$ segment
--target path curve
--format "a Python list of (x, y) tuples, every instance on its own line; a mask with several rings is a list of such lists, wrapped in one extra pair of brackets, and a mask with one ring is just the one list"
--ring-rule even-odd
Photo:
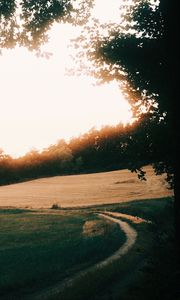
[(128, 252), (135, 242), (137, 237), (137, 231), (130, 225), (126, 222), (115, 218), (110, 216), (103, 213), (100, 213), (99, 216), (107, 219), (118, 224), (119, 225), (121, 230), (125, 233), (126, 237), (126, 242), (113, 254), (107, 258), (103, 261), (96, 264), (95, 266), (96, 268), (100, 268), (105, 266), (120, 258)]
[(106, 211), (106, 214), (116, 218), (120, 218), (118, 217), (125, 219), (126, 219), (136, 224), (143, 223), (153, 224), (152, 223), (152, 221), (141, 218), (137, 216), (134, 216), (118, 212), (112, 212)]
[[(105, 213), (98, 213), (98, 215), (102, 218), (104, 218), (118, 224), (121, 230), (125, 233), (126, 237), (126, 241), (125, 242), (117, 251), (107, 258), (100, 262), (90, 267), (85, 270), (81, 271), (77, 274), (70, 278), (65, 279), (63, 282), (58, 284), (39, 293), (37, 293), (28, 297), (24, 297), (23, 300), (25, 299), (28, 300), (32, 299), (32, 296), (33, 296), (33, 300), (45, 300), (51, 297), (59, 294), (65, 289), (72, 286), (75, 282), (77, 280), (86, 275), (87, 273), (96, 271), (98, 269), (104, 268), (104, 267), (113, 262), (120, 259), (122, 256), (126, 254), (133, 245), (135, 242), (137, 237), (137, 233), (135, 229), (130, 225), (126, 222), (110, 216), (105, 214)], [(106, 213), (107, 213), (111, 213), (107, 211)]]

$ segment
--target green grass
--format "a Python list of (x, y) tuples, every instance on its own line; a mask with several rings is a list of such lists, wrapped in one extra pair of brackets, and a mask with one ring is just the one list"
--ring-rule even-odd
[(172, 211), (173, 198), (171, 197), (165, 197), (167, 198), (152, 199), (148, 199), (123, 203), (118, 204), (108, 208), (109, 210), (114, 211), (120, 212), (128, 214), (150, 220), (154, 222), (158, 222), (162, 217), (162, 214), (168, 210), (168, 206), (170, 209), (170, 214)]
[(104, 210), (120, 212), (133, 215), (136, 216), (136, 215), (143, 218), (151, 219), (151, 218), (155, 220), (160, 216), (163, 209), (170, 205), (172, 208), (173, 198), (174, 197), (162, 197), (164, 198), (147, 199), (139, 200), (135, 200), (126, 202), (122, 202), (113, 204), (104, 204), (95, 206), (93, 205), (88, 208), (92, 210), (90, 211), (98, 211), (98, 210), (102, 211)]
[(135, 246), (119, 261), (108, 266), (102, 270), (97, 270), (96, 272), (87, 274), (81, 279), (74, 283), (74, 286), (65, 290), (60, 294), (48, 299), (51, 300), (105, 300), (180, 300), (180, 290), (179, 286), (180, 272), (177, 262), (177, 257), (175, 249), (174, 236), (173, 198), (157, 199), (140, 201), (97, 207), (100, 209), (124, 212), (128, 214), (137, 215), (152, 220), (154, 224), (132, 224), (138, 230), (138, 237)]
[[(175, 246), (174, 217), (173, 198), (163, 198), (161, 199), (157, 199), (141, 201), (138, 201), (134, 203), (129, 203), (129, 205), (124, 205), (117, 207), (117, 211), (125, 212), (129, 214), (136, 215), (152, 220), (153, 224), (145, 228), (141, 225), (137, 225), (142, 238), (144, 234), (144, 246), (141, 240), (139, 245), (141, 253), (140, 256), (140, 266), (135, 270), (133, 279), (124, 289), (120, 290), (120, 280), (110, 288), (114, 300), (119, 298), (123, 300), (162, 300), (180, 300), (180, 294), (179, 284), (180, 280), (180, 270), (178, 264), (178, 259)], [(103, 296), (98, 298), (100, 300), (104, 300), (108, 299), (106, 290)], [(147, 255), (143, 259), (143, 253)]]
[(81, 211), (61, 211), (49, 213), (33, 212), (15, 209), (2, 209), (0, 212), (0, 299), (19, 299), (28, 293), (33, 293), (61, 281), (65, 278), (70, 276), (82, 269), (84, 269), (98, 261), (103, 259), (116, 250), (125, 240), (124, 234), (119, 234), (119, 229), (116, 224), (109, 224), (106, 220), (102, 220), (101, 224), (105, 229), (103, 234), (94, 237), (82, 235), (83, 224), (88, 220), (95, 220), (99, 217), (89, 212)]
[(124, 241), (124, 234), (119, 235), (116, 225), (111, 225), (103, 219), (103, 226), (107, 229), (104, 234), (92, 237), (83, 235), (82, 230), (84, 222), (96, 220), (98, 216), (92, 213), (101, 210), (116, 211), (152, 220), (152, 224), (143, 223), (131, 225), (136, 228), (138, 235), (136, 243), (122, 259), (109, 265), (102, 270), (97, 270), (89, 272), (81, 278), (76, 280), (72, 285), (59, 294), (50, 296), (48, 300), (163, 300), (180, 300), (179, 277), (180, 273), (177, 263), (174, 241), (173, 199), (169, 198), (143, 200), (123, 203), (97, 206), (84, 209), (49, 210), (46, 214), (42, 214), (43, 210), (35, 213), (28, 211), (14, 210), (0, 210), (0, 264), (1, 268), (0, 283), (1, 294), (0, 299), (13, 300), (25, 299), (27, 292), (31, 295), (46, 288), (50, 287), (68, 277), (104, 258), (117, 249)]
[(0, 216), (6, 214), (10, 215), (11, 214), (17, 214), (31, 212), (31, 210), (24, 209), (14, 208), (0, 208)]

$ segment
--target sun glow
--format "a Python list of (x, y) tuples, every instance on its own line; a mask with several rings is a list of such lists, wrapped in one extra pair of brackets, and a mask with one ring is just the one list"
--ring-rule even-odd
[(78, 33), (78, 28), (70, 25), (56, 24), (52, 29), (50, 36), (50, 40), (44, 48), (53, 54), (49, 59), (39, 58), (24, 48), (18, 48), (11, 50), (4, 50), (0, 58), (1, 69), (0, 74), (1, 90), (0, 129), (0, 147), (7, 153), (13, 156), (21, 156), (34, 147), (39, 150), (52, 144), (61, 138), (69, 139), (71, 137), (76, 136), (89, 130), (93, 127), (101, 128), (104, 125), (115, 125), (121, 122), (126, 123), (131, 120), (132, 114), (130, 106), (125, 99), (119, 89), (117, 82), (113, 82), (100, 86), (95, 86), (93, 78), (87, 77), (78, 77), (65, 75), (66, 67), (73, 65), (70, 55), (73, 50), (68, 48), (68, 44), (71, 38)]

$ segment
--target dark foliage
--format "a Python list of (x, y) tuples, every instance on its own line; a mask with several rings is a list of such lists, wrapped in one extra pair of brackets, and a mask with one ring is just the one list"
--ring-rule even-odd
[(0, 0), (0, 48), (12, 48), (18, 45), (27, 47), (30, 50), (36, 50), (40, 54), (42, 54), (40, 49), (43, 44), (47, 41), (48, 37), (48, 31), (55, 22), (69, 22), (73, 24), (77, 24), (81, 25), (85, 23), (90, 13), (90, 9), (91, 9), (93, 5), (93, 1), (91, 0), (86, 1), (84, 0), (75, 1), (71, 0), (50, 0), (46, 1), (42, 0), (37, 1), (33, 0), (23, 0), (19, 1), (11, 0)]
[[(179, 129), (180, 125), (179, 119), (178, 73), (179, 71), (179, 36), (177, 32), (178, 28), (178, 2), (167, 0), (154, 1), (146, 0), (136, 0), (132, 5), (124, 1), (125, 12), (123, 22), (118, 26), (109, 25), (109, 37), (98, 36), (98, 39), (94, 38), (93, 43), (89, 49), (89, 56), (94, 62), (97, 67), (94, 72), (96, 76), (105, 80), (119, 80), (123, 83), (124, 91), (131, 100), (136, 115), (141, 117), (142, 108), (145, 108), (147, 115), (147, 125), (145, 128), (145, 134), (140, 136), (136, 144), (136, 150), (140, 157), (144, 155), (144, 147), (149, 150), (154, 158), (159, 157), (159, 162), (154, 161), (153, 165), (157, 174), (167, 172), (169, 179), (174, 186), (175, 198), (176, 228), (180, 228), (180, 198), (179, 183), (180, 179), (179, 140)], [(138, 159), (137, 162), (132, 161), (132, 170), (136, 171), (140, 168)], [(153, 134), (148, 135), (151, 128), (153, 119), (156, 119), (155, 126)], [(166, 133), (163, 132), (166, 127)]]

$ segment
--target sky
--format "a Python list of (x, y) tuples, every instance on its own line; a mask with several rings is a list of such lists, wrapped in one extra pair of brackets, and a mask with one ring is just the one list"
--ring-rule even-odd
[[(59, 139), (63, 138), (67, 140), (72, 137), (86, 132), (93, 127), (100, 129), (102, 125), (115, 125), (121, 122), (125, 123), (131, 120), (132, 112), (131, 114), (130, 106), (124, 98), (116, 82), (99, 86), (95, 86), (93, 78), (85, 76), (81, 77), (65, 75), (67, 67), (72, 66), (73, 62), (70, 56), (72, 49), (67, 48), (71, 38), (78, 34), (78, 28), (67, 24), (55, 24), (49, 33), (50, 38), (48, 43), (45, 45), (45, 49), (53, 53), (49, 59), (39, 58), (24, 48), (17, 48), (10, 50), (4, 50), (0, 58), (0, 81), (1, 87), (0, 110), (0, 147), (8, 154), (14, 157), (22, 156), (33, 148), (40, 150), (52, 144), (56, 143)], [(119, 21), (119, 0), (105, 0), (96, 0), (96, 4), (94, 10), (93, 15), (102, 22), (115, 21)], [(103, 15), (102, 12), (102, 3), (103, 5)]]

